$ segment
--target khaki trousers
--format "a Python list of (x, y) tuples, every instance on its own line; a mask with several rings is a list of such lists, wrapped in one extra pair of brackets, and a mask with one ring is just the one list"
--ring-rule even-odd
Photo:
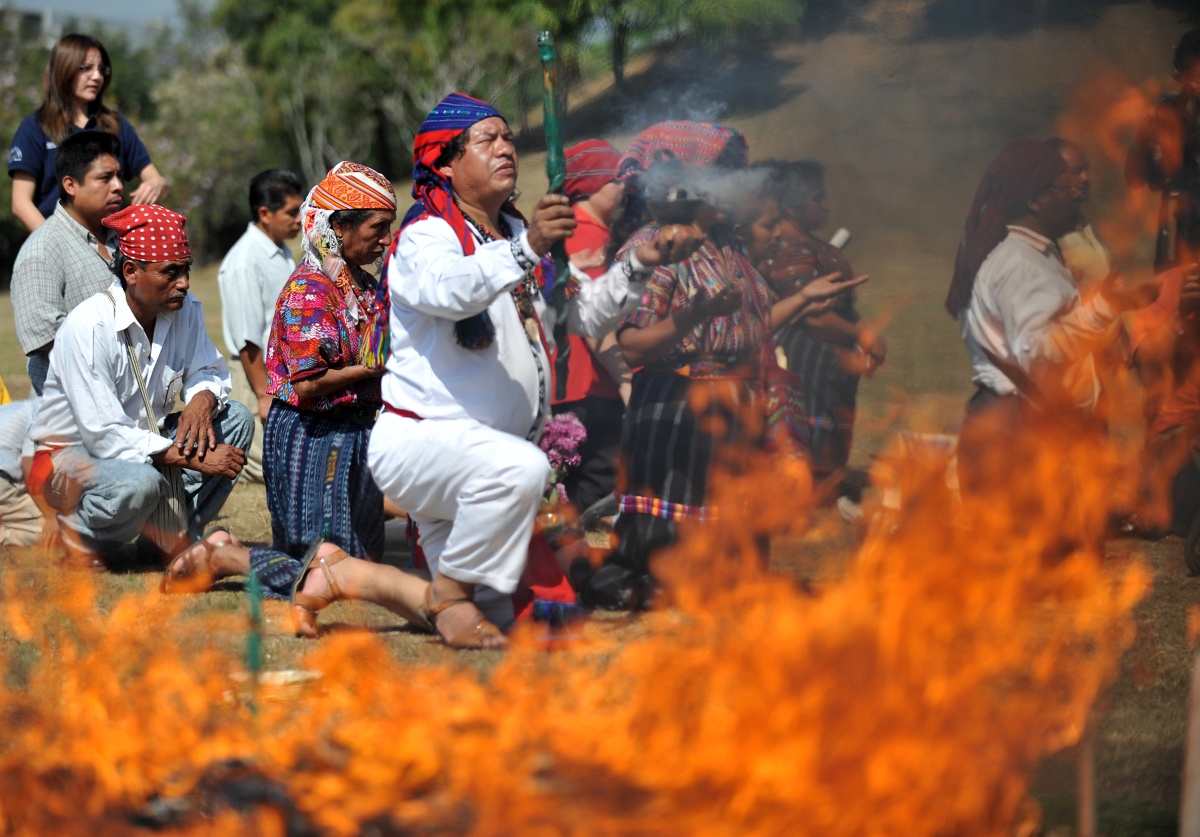
[(39, 542), (42, 534), (43, 524), (42, 514), (26, 490), (23, 482), (15, 484), (0, 475), (0, 544), (11, 546), (32, 546)]

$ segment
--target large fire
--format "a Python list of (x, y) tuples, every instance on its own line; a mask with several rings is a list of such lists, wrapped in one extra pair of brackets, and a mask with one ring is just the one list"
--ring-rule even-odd
[[(221, 650), (215, 636), (246, 631), (246, 614), (198, 617), (151, 591), (102, 602), (94, 582), (26, 562), (7, 566), (4, 577), (5, 680), (0, 692), (6, 735), (0, 750), (0, 829), (13, 834), (124, 834), (151, 825), (184, 833), (332, 833), (859, 835), (864, 834), (1011, 834), (1027, 816), (1027, 773), (1042, 756), (1078, 741), (1096, 699), (1133, 637), (1132, 607), (1146, 591), (1148, 574), (1137, 564), (1107, 565), (1086, 544), (1128, 459), (1124, 449), (1063, 431), (1017, 453), (1037, 495), (991, 505), (968, 526), (957, 525), (942, 463), (899, 461), (905, 505), (871, 529), (848, 571), (813, 594), (760, 566), (756, 535), (801, 533), (808, 478), (802, 466), (767, 459), (718, 485), (721, 509), (744, 509), (691, 536), (658, 562), (669, 605), (644, 616), (634, 632), (597, 620), (551, 655), (533, 627), (518, 632), (514, 646), (485, 679), (466, 667), (403, 665), (370, 633), (339, 633), (316, 643), (303, 664), (321, 679), (250, 706), (239, 655)], [(215, 637), (203, 650), (182, 653), (204, 636)]]

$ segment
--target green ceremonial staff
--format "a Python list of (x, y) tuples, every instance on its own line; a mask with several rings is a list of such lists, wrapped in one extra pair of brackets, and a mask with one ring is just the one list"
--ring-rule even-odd
[[(557, 110), (557, 80), (556, 53), (552, 33), (543, 30), (538, 37), (539, 56), (542, 64), (544, 128), (547, 148), (546, 170), (549, 182), (548, 194), (563, 194), (566, 168), (562, 137)], [(569, 277), (568, 259), (564, 243), (560, 241), (554, 244), (551, 251), (555, 269), (555, 281), (551, 291), (551, 300), (560, 321), (565, 321), (566, 289)]]
[[(556, 53), (552, 33), (543, 30), (538, 37), (539, 54), (543, 72), (543, 120), (547, 149), (546, 170), (549, 183), (548, 194), (560, 194), (564, 192), (566, 165), (558, 114)], [(555, 270), (555, 281), (551, 288), (550, 301), (556, 315), (553, 335), (557, 349), (555, 361), (555, 398), (565, 398), (570, 356), (570, 345), (567, 335), (567, 290), (569, 279), (569, 265), (564, 242), (560, 241), (551, 246), (551, 254)]]

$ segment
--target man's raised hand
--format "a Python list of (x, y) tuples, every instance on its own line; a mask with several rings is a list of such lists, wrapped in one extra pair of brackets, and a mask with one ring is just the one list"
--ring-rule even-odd
[(534, 209), (527, 231), (527, 235), (530, 248), (540, 256), (547, 254), (553, 245), (572, 236), (577, 225), (574, 212), (566, 195), (549, 194), (540, 198)]

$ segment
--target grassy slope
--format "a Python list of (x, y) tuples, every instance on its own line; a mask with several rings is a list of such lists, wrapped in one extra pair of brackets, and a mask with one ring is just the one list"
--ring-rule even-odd
[[(867, 33), (838, 34), (817, 42), (784, 43), (768, 51), (715, 58), (694, 53), (673, 54), (634, 66), (651, 67), (635, 83), (653, 80), (633, 102), (617, 102), (610, 91), (592, 88), (569, 117), (577, 138), (600, 134), (621, 145), (644, 125), (662, 118), (717, 118), (746, 132), (754, 159), (814, 157), (826, 162), (834, 211), (831, 229), (844, 225), (856, 234), (848, 253), (857, 269), (874, 277), (860, 297), (864, 313), (889, 316), (890, 361), (878, 378), (864, 383), (857, 455), (859, 462), (900, 426), (939, 429), (955, 420), (970, 389), (968, 369), (954, 325), (941, 308), (961, 221), (982, 170), (1004, 143), (1017, 137), (1049, 135), (1076, 84), (1084, 81), (1101, 56), (1137, 81), (1158, 74), (1180, 29), (1173, 17), (1148, 5), (1115, 7), (1091, 28), (1046, 30), (1012, 37), (985, 36), (902, 44)], [(1110, 835), (1172, 833), (1178, 797), (1189, 655), (1184, 636), (1184, 609), (1197, 599), (1198, 583), (1184, 577), (1175, 543), (1145, 547), (1156, 581), (1155, 593), (1139, 612), (1141, 636), (1110, 696), (1097, 745), (1102, 831)], [(341, 604), (325, 620), (385, 627), (384, 638), (400, 657), (432, 661), (453, 658), (427, 639), (389, 629), (396, 620), (370, 608)], [(850, 551), (844, 530), (828, 544), (782, 545), (779, 567), (808, 575), (836, 575)], [(1069, 753), (1046, 764), (1035, 783), (1051, 824), (1072, 821), (1073, 769)], [(225, 513), (247, 540), (269, 539), (269, 520), (261, 487), (239, 486)], [(0, 373), (16, 398), (27, 392), (23, 360), (12, 334), (10, 305), (0, 298)], [(305, 648), (286, 634), (281, 607), (268, 608), (270, 667), (287, 667)], [(207, 305), (210, 333), (220, 342), (219, 303), (213, 267), (197, 270), (192, 289)], [(522, 155), (524, 208), (544, 189), (543, 154)], [(195, 613), (240, 607), (240, 585), (232, 582), (224, 591), (197, 598), (189, 609)], [(108, 576), (112, 594), (153, 583), (153, 577), (135, 574)], [(1099, 170), (1098, 194), (1109, 192), (1116, 172)]]

